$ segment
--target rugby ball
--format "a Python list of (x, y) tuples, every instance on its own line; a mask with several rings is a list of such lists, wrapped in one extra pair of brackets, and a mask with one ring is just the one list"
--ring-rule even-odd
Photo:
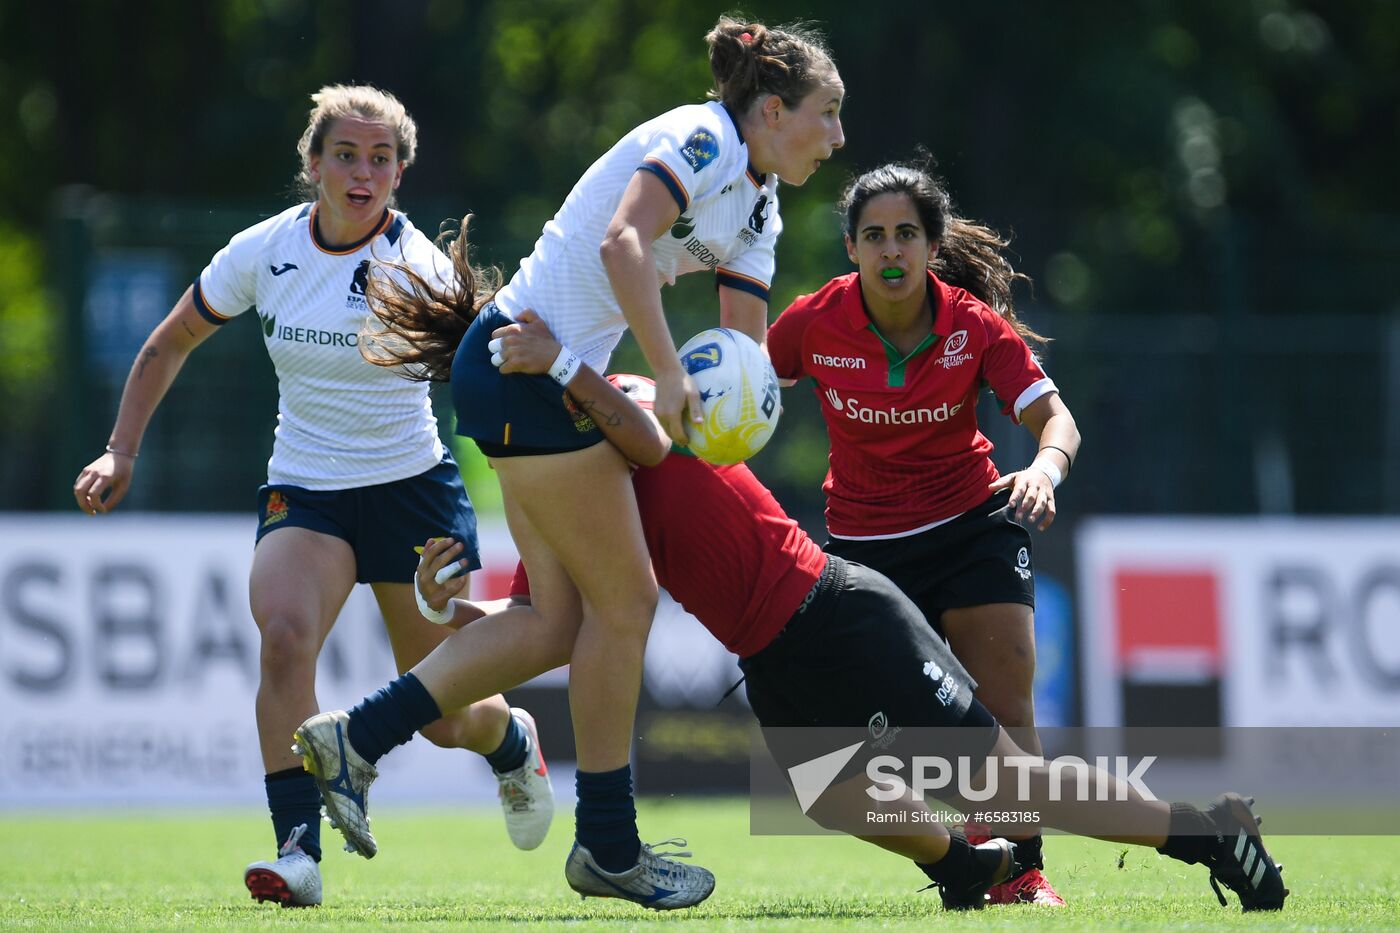
[(699, 390), (702, 406), (702, 422), (696, 424), (687, 419), (686, 426), (690, 452), (712, 464), (725, 465), (743, 462), (761, 450), (774, 433), (780, 413), (779, 387), (775, 371), (760, 346), (746, 334), (730, 328), (713, 328), (701, 332), (686, 342), (679, 351), (680, 360)]

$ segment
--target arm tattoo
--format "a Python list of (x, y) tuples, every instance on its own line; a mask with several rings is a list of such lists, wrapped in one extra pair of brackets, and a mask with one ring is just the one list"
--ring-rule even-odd
[(622, 423), (622, 416), (617, 412), (610, 413), (602, 410), (595, 400), (587, 400), (582, 402), (581, 408), (598, 424), (605, 424), (611, 427), (619, 427)]
[(142, 351), (136, 375), (138, 379), (142, 377), (147, 364), (153, 358), (159, 354), (154, 346), (147, 346)]
[(192, 338), (196, 336), (195, 334), (187, 322), (181, 320), (181, 325)]

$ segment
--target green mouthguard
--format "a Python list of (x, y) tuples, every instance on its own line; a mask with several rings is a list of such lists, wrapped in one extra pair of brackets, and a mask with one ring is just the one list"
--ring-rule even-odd
[(888, 279), (901, 278), (904, 274), (901, 270), (895, 269), (887, 269), (880, 272), (883, 278)]

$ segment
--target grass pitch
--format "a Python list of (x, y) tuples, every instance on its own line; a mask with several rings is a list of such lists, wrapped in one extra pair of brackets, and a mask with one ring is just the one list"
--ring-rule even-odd
[(312, 910), (285, 910), (251, 901), (240, 878), (246, 862), (272, 856), (269, 820), (259, 811), (208, 815), (144, 812), (85, 816), (0, 813), (0, 929), (250, 930), (313, 927), (342, 931), (386, 928), (613, 930), (676, 925), (687, 930), (1054, 928), (1058, 929), (1173, 929), (1240, 927), (1292, 930), (1400, 928), (1400, 846), (1393, 837), (1265, 837), (1293, 892), (1282, 915), (1242, 915), (1236, 903), (1219, 908), (1201, 866), (1186, 866), (1144, 849), (1130, 848), (1119, 866), (1123, 846), (1057, 835), (1046, 839), (1047, 872), (1071, 906), (1057, 910), (1018, 906), (947, 915), (917, 869), (898, 858), (847, 838), (750, 837), (743, 800), (685, 800), (641, 805), (643, 839), (685, 834), (700, 863), (716, 872), (718, 889), (706, 903), (689, 911), (655, 913), (618, 901), (580, 900), (563, 883), (562, 867), (571, 837), (571, 815), (563, 811), (543, 847), (527, 854), (511, 848), (498, 813), (487, 810), (381, 810), (373, 824), (382, 850), (372, 862), (339, 851), (339, 834), (323, 825), (325, 906)]

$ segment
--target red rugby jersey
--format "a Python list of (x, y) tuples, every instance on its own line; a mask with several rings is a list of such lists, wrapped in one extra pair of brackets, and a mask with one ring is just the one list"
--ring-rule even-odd
[[(636, 469), (632, 477), (644, 534), (658, 582), (732, 652), (746, 658), (769, 644), (796, 611), (826, 566), (827, 557), (744, 464), (716, 467), (689, 455), (672, 452), (657, 467)], [(511, 593), (523, 595), (529, 592), (523, 565), (518, 567)]]
[(1006, 413), (1016, 419), (1024, 407), (1055, 388), (1024, 341), (1003, 317), (964, 290), (946, 285), (930, 272), (929, 285), (935, 304), (933, 327), (928, 339), (905, 360), (876, 331), (864, 309), (857, 272), (836, 278), (816, 293), (797, 298), (769, 328), (767, 342), (778, 376), (791, 379), (812, 377), (830, 436), (829, 472), (825, 482), (828, 527), (832, 535), (851, 538), (896, 537), (919, 531), (959, 514), (985, 500), (998, 473), (989, 457), (994, 445), (978, 430), (975, 399), (984, 384), (993, 390)]

